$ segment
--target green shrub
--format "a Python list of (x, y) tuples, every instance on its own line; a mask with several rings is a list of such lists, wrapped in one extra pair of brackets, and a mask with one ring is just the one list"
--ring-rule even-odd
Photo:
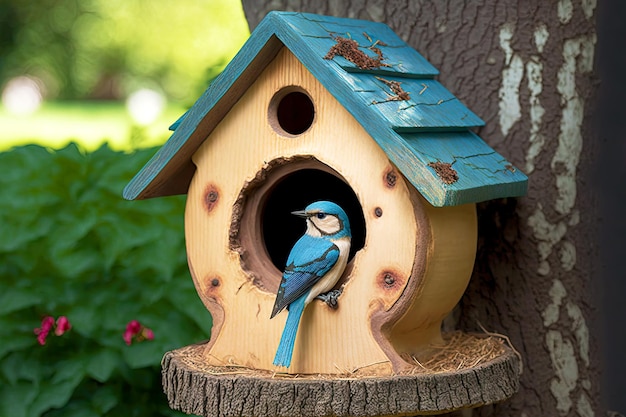
[[(168, 408), (160, 383), (160, 359), (166, 351), (209, 338), (211, 318), (197, 296), (187, 268), (183, 226), (184, 196), (129, 202), (121, 198), (122, 188), (155, 151), (151, 149), (129, 154), (114, 152), (106, 146), (86, 155), (73, 144), (54, 153), (38, 146), (21, 147), (0, 155), (0, 416), (137, 416), (178, 415)], [(59, 337), (51, 333), (42, 347), (33, 332), (47, 315), (68, 317), (72, 329)], [(122, 337), (128, 322), (135, 319), (154, 331), (154, 338), (127, 346)]]

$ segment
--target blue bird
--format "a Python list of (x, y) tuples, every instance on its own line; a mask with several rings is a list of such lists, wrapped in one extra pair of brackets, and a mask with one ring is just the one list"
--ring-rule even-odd
[(331, 291), (341, 276), (347, 263), (351, 241), (351, 231), (348, 217), (342, 208), (336, 204), (328, 201), (317, 201), (309, 205), (302, 211), (296, 211), (291, 213), (306, 219), (307, 228), (305, 234), (296, 242), (290, 252), (277, 294), (271, 317), (272, 318), (287, 306), (288, 316), (273, 363), (277, 366), (290, 367), (297, 332), (302, 314), (306, 305), (317, 297), (335, 309), (337, 305), (337, 301), (340, 291)]

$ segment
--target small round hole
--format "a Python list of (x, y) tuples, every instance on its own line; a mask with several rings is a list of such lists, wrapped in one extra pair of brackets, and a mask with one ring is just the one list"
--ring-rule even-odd
[(286, 92), (284, 90), (277, 93), (270, 104), (270, 124), (281, 133), (285, 133), (289, 135), (300, 135), (310, 128), (313, 123), (315, 114), (315, 109), (311, 98), (305, 93), (298, 90)]

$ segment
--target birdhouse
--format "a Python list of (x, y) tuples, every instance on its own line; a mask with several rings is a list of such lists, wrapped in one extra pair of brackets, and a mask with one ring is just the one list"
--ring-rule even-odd
[[(528, 179), (472, 131), (484, 123), (435, 79), (439, 72), (385, 24), (302, 13), (270, 12), (251, 35), (242, 49), (193, 106), (172, 126), (173, 136), (124, 189), (124, 197), (131, 200), (187, 193), (185, 232), (190, 271), (198, 293), (214, 320), (209, 342), (185, 348), (164, 359), (164, 366), (177, 366), (179, 382), (181, 369), (193, 369), (190, 375), (206, 379), (200, 389), (207, 396), (207, 384), (223, 384), (222, 375), (252, 372), (251, 380), (263, 380), (262, 388), (249, 381), (234, 389), (232, 400), (256, 391), (276, 396), (271, 384), (318, 383), (316, 379), (290, 378), (289, 375), (326, 375), (326, 383), (416, 378), (426, 385), (403, 398), (423, 397), (426, 390), (441, 389), (420, 379), (420, 358), (428, 358), (438, 346), (446, 346), (447, 336), (441, 334), (442, 321), (460, 300), (473, 270), (478, 235), (475, 202), (505, 197), (523, 196)], [(353, 232), (347, 266), (336, 287), (342, 291), (335, 309), (316, 299), (304, 309), (290, 365), (287, 369), (272, 364), (288, 312), (285, 310), (270, 320), (271, 313), (290, 249), (304, 232), (304, 222), (289, 213), (320, 200), (333, 201), (345, 210)], [(315, 396), (292, 400), (303, 403), (317, 398), (310, 414), (352, 415), (434, 412), (496, 401), (512, 395), (517, 383), (517, 359), (507, 350), (487, 366), (490, 376), (478, 394), (447, 403), (445, 400), (419, 399), (397, 409), (356, 412)], [(187, 412), (234, 415), (207, 400), (181, 399), (189, 394), (171, 385), (170, 402)], [(305, 409), (281, 411), (280, 400), (266, 400), (264, 411), (240, 411), (240, 415), (308, 415)], [(490, 366), (501, 368), (504, 381), (494, 378)], [(475, 379), (475, 371), (470, 369), (465, 377)]]

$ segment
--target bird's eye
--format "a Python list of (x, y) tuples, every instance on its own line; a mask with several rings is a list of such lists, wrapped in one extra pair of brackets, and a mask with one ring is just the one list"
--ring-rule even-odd
[(324, 219), (326, 217), (326, 213), (320, 212), (316, 214), (316, 217), (319, 219)]

